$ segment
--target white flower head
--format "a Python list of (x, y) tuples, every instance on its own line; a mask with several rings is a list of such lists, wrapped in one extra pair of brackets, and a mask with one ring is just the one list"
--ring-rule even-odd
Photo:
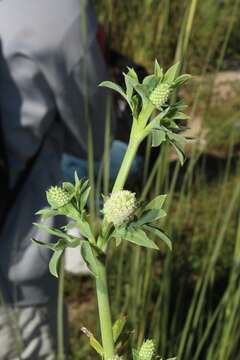
[(60, 187), (56, 186), (52, 186), (47, 192), (47, 198), (48, 202), (52, 207), (56, 209), (65, 205), (71, 201), (71, 197), (65, 190)]
[(114, 192), (106, 201), (104, 205), (103, 212), (107, 221), (107, 222), (112, 223), (116, 226), (120, 226), (121, 225), (125, 222), (129, 221), (133, 214), (134, 214), (136, 207), (136, 198), (135, 193), (133, 193), (127, 190), (119, 190), (121, 191)]
[(149, 339), (145, 341), (141, 347), (141, 348), (139, 352), (139, 360), (152, 360), (155, 350), (155, 346), (153, 341)]

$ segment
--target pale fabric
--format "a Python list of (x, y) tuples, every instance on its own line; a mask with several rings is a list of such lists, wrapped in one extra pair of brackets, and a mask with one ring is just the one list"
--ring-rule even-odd
[[(36, 152), (45, 137), (44, 145), (36, 163), (9, 216), (0, 238), (0, 288), (11, 297), (14, 303), (23, 306), (45, 303), (56, 294), (56, 283), (49, 273), (48, 264), (51, 253), (31, 243), (31, 236), (46, 242), (53, 241), (50, 236), (32, 226), (32, 222), (40, 220), (33, 214), (46, 205), (45, 191), (52, 185), (58, 184), (62, 178), (60, 163), (63, 149), (65, 131), (66, 127), (73, 138), (72, 143), (86, 149), (87, 137), (87, 127), (84, 114), (84, 100), (87, 91), (89, 115), (92, 121), (95, 150), (97, 155), (102, 156), (106, 98), (105, 92), (97, 87), (98, 83), (107, 78), (104, 61), (96, 39), (96, 21), (89, 6), (84, 7), (88, 25), (85, 37), (84, 24), (80, 15), (80, 5), (84, 1), (74, 0), (2, 0), (0, 4), (0, 40), (1, 44), (0, 59), (0, 109), (11, 171), (11, 185), (15, 184), (21, 171), (25, 168), (27, 162)], [(49, 225), (59, 226), (62, 219), (49, 219)], [(89, 81), (87, 89), (84, 84), (85, 73)]]
[(6, 307), (0, 307), (0, 339), (1, 343), (0, 350), (0, 360), (54, 360), (55, 356), (53, 336), (50, 328), (49, 309), (46, 307), (40, 306), (42, 307), (30, 307), (13, 309)]

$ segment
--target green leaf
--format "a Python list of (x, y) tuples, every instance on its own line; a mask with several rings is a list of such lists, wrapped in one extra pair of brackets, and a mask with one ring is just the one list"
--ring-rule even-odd
[(153, 234), (162, 240), (168, 247), (172, 252), (172, 244), (171, 240), (166, 233), (162, 230), (156, 227), (154, 227), (150, 225), (144, 225), (144, 229), (145, 229)]
[(144, 78), (143, 83), (144, 87), (147, 88), (148, 93), (151, 93), (158, 84), (160, 80), (156, 75), (149, 75)]
[(82, 211), (85, 207), (87, 203), (90, 192), (91, 191), (91, 187), (89, 187), (81, 194), (80, 199), (80, 210)]
[(63, 250), (58, 250), (54, 252), (49, 263), (49, 268), (50, 272), (53, 276), (58, 277), (59, 262), (60, 262), (62, 255), (64, 250), (62, 249)]
[(164, 75), (164, 82), (172, 83), (175, 79), (179, 72), (180, 68), (180, 62), (177, 62), (177, 63), (170, 67)]
[(93, 249), (88, 241), (82, 241), (81, 248), (81, 254), (89, 269), (97, 278), (98, 275), (98, 268), (97, 259)]
[(179, 78), (178, 76), (174, 82), (174, 86), (180, 86), (184, 84), (186, 82), (192, 78), (193, 77), (189, 74), (183, 74), (179, 76)]
[(113, 335), (114, 343), (116, 343), (120, 336), (126, 323), (127, 319), (127, 317), (125, 316), (123, 316), (117, 320), (116, 321), (113, 326)]
[(165, 131), (156, 129), (153, 129), (151, 133), (152, 137), (152, 147), (157, 147), (161, 145), (162, 143), (166, 141), (166, 135)]
[(157, 60), (155, 58), (154, 71), (155, 75), (159, 77), (160, 79), (163, 75), (163, 71), (159, 64)]
[(165, 195), (160, 195), (156, 197), (152, 200), (146, 205), (145, 210), (152, 209), (161, 209), (167, 197), (167, 194), (163, 194)]
[(75, 187), (72, 183), (68, 182), (63, 182), (62, 186), (64, 190), (65, 190), (70, 194), (74, 194), (75, 192)]
[(68, 242), (70, 242), (71, 243), (73, 239), (75, 238), (65, 233), (58, 229), (51, 227), (48, 226), (44, 224), (40, 223), (33, 223), (33, 225), (34, 225), (43, 230), (44, 230), (50, 234), (57, 237), (58, 238), (62, 238)]
[(88, 222), (82, 219), (78, 219), (76, 222), (76, 225), (79, 230), (80, 230), (80, 234), (89, 240), (89, 241), (94, 242), (94, 236), (91, 230), (90, 226)]
[(134, 229), (132, 229), (127, 231), (124, 239), (134, 244), (145, 247), (153, 249), (159, 249), (157, 245), (150, 239), (149, 239), (144, 231), (138, 228)]
[(132, 349), (132, 352), (133, 360), (139, 360), (139, 354), (137, 350), (136, 349)]
[(166, 216), (166, 212), (164, 210), (160, 209), (149, 209), (143, 212), (143, 213), (138, 220), (133, 223), (134, 226), (144, 225), (145, 224), (157, 221), (159, 219)]
[(35, 214), (38, 215), (42, 216), (42, 218), (47, 218), (55, 216), (58, 214), (58, 211), (55, 210), (50, 208), (45, 208), (43, 209), (42, 209), (36, 212)]
[(130, 105), (128, 98), (121, 86), (118, 85), (110, 81), (104, 81), (98, 85), (101, 87), (106, 87), (113, 90), (117, 92), (123, 97), (125, 98), (125, 99), (129, 104)]
[(66, 245), (65, 241), (62, 239), (59, 240), (55, 243), (49, 243), (43, 242), (34, 238), (32, 238), (33, 243), (35, 243), (37, 245), (44, 247), (53, 251), (59, 250), (61, 249), (65, 249)]
[(89, 342), (91, 347), (102, 357), (104, 356), (104, 350), (102, 346), (92, 334), (89, 338)]
[(181, 147), (180, 145), (175, 142), (170, 141), (172, 142), (171, 143), (175, 149), (179, 158), (179, 160), (182, 166), (184, 163), (186, 158), (185, 155), (184, 151)]

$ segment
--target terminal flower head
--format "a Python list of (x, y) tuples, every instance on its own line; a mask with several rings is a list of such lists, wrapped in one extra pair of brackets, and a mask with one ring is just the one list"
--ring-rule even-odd
[(103, 212), (107, 221), (107, 222), (112, 223), (116, 226), (120, 226), (121, 225), (125, 222), (129, 221), (134, 213), (136, 208), (136, 198), (135, 193), (133, 193), (127, 190), (119, 190), (121, 191), (114, 192), (106, 201), (104, 205)]
[(47, 192), (47, 199), (50, 206), (55, 209), (59, 208), (66, 205), (67, 204), (71, 201), (72, 196), (66, 191), (60, 187), (56, 186), (52, 186)]
[(153, 341), (148, 339), (148, 340), (145, 341), (141, 347), (140, 351), (139, 352), (139, 360), (152, 360), (154, 354), (155, 348), (154, 342)]
[(149, 99), (155, 107), (159, 108), (163, 105), (165, 104), (169, 97), (170, 91), (170, 85), (167, 83), (159, 83), (153, 90), (150, 94)]

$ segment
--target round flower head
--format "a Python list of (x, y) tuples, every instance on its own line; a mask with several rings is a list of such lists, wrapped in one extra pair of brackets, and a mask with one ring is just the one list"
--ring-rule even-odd
[(119, 226), (130, 219), (134, 212), (136, 208), (136, 200), (135, 193), (125, 190), (121, 190), (111, 194), (111, 195), (107, 200), (104, 205), (103, 212), (107, 221), (107, 222), (112, 223), (116, 226)]
[(170, 85), (166, 83), (161, 83), (157, 85), (151, 93), (149, 97), (150, 100), (153, 104), (155, 106), (158, 108), (160, 108), (168, 99), (170, 92)]
[(139, 360), (152, 360), (154, 354), (155, 348), (154, 342), (151, 340), (146, 340), (141, 347), (140, 351), (139, 352)]
[(51, 207), (56, 209), (65, 205), (71, 201), (71, 196), (64, 190), (60, 187), (56, 186), (52, 186), (47, 192), (47, 200)]

